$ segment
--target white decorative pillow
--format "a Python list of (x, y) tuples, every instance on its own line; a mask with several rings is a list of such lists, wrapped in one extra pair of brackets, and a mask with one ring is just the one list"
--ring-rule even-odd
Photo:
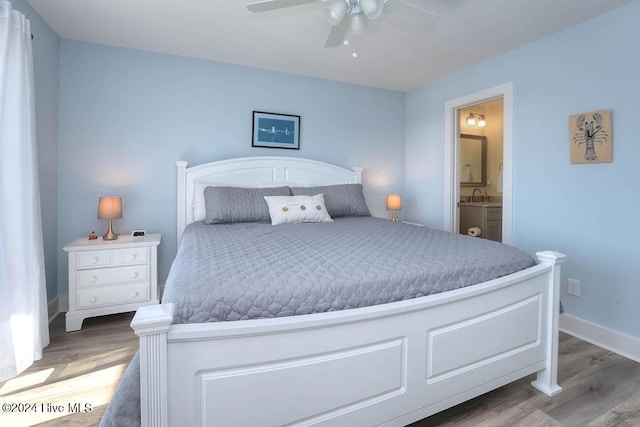
[(302, 195), (296, 196), (264, 196), (269, 208), (269, 212), (272, 225), (292, 223), (313, 222), (331, 222), (333, 221), (327, 211), (322, 193), (314, 196), (306, 196)]

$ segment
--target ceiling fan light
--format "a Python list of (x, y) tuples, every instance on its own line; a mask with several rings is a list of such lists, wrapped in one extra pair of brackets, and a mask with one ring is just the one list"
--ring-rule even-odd
[(350, 5), (347, 0), (337, 0), (330, 5), (325, 9), (325, 13), (328, 20), (331, 24), (335, 26), (339, 24), (349, 11)]
[(365, 32), (367, 24), (367, 20), (365, 16), (361, 13), (351, 14), (351, 34), (356, 35), (362, 34)]
[(367, 18), (371, 19), (375, 19), (381, 15), (384, 7), (384, 0), (360, 0), (359, 4), (362, 11), (366, 16)]

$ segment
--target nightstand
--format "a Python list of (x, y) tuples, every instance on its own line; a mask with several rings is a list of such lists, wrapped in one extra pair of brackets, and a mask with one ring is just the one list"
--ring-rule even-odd
[(137, 310), (139, 306), (158, 304), (157, 283), (157, 248), (161, 240), (161, 234), (150, 234), (143, 237), (134, 237), (122, 234), (117, 240), (105, 241), (101, 238), (90, 240), (86, 238), (77, 239), (62, 249), (68, 253), (69, 287), (69, 310), (66, 315), (66, 332), (81, 330), (84, 318)]

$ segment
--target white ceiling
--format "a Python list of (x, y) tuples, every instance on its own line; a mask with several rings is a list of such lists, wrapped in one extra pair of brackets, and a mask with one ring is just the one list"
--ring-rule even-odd
[[(333, 48), (322, 47), (331, 25), (325, 20), (323, 10), (327, 3), (316, 3), (257, 14), (246, 11), (244, 0), (27, 0), (61, 38), (220, 61), (402, 91), (408, 91), (456, 71), (591, 18), (634, 0), (405, 0), (439, 15), (439, 24), (430, 31), (418, 36), (385, 20), (385, 15), (371, 22), (365, 35), (350, 38), (352, 45)], [(357, 59), (351, 58), (354, 50), (359, 54)]]

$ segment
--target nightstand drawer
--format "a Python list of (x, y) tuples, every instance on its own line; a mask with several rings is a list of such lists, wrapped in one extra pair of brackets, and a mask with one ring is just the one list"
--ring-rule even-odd
[(76, 283), (78, 288), (95, 287), (106, 285), (133, 283), (149, 283), (150, 269), (149, 265), (112, 268), (107, 268), (87, 270), (82, 270), (77, 272), (77, 281)]
[(77, 253), (77, 268), (80, 269), (97, 268), (109, 266), (113, 264), (112, 257), (112, 251), (103, 251), (83, 251)]
[(136, 247), (110, 250), (83, 251), (77, 253), (77, 269), (88, 269), (105, 267), (122, 265), (145, 264), (150, 262), (150, 247)]
[(145, 301), (149, 299), (149, 288), (148, 284), (135, 284), (106, 288), (83, 289), (77, 291), (77, 304), (78, 308), (87, 308), (123, 304)]
[(136, 248), (131, 248), (115, 250), (114, 253), (114, 260), (117, 265), (121, 265), (142, 264), (149, 263), (150, 259), (150, 251), (149, 247), (140, 247)]

